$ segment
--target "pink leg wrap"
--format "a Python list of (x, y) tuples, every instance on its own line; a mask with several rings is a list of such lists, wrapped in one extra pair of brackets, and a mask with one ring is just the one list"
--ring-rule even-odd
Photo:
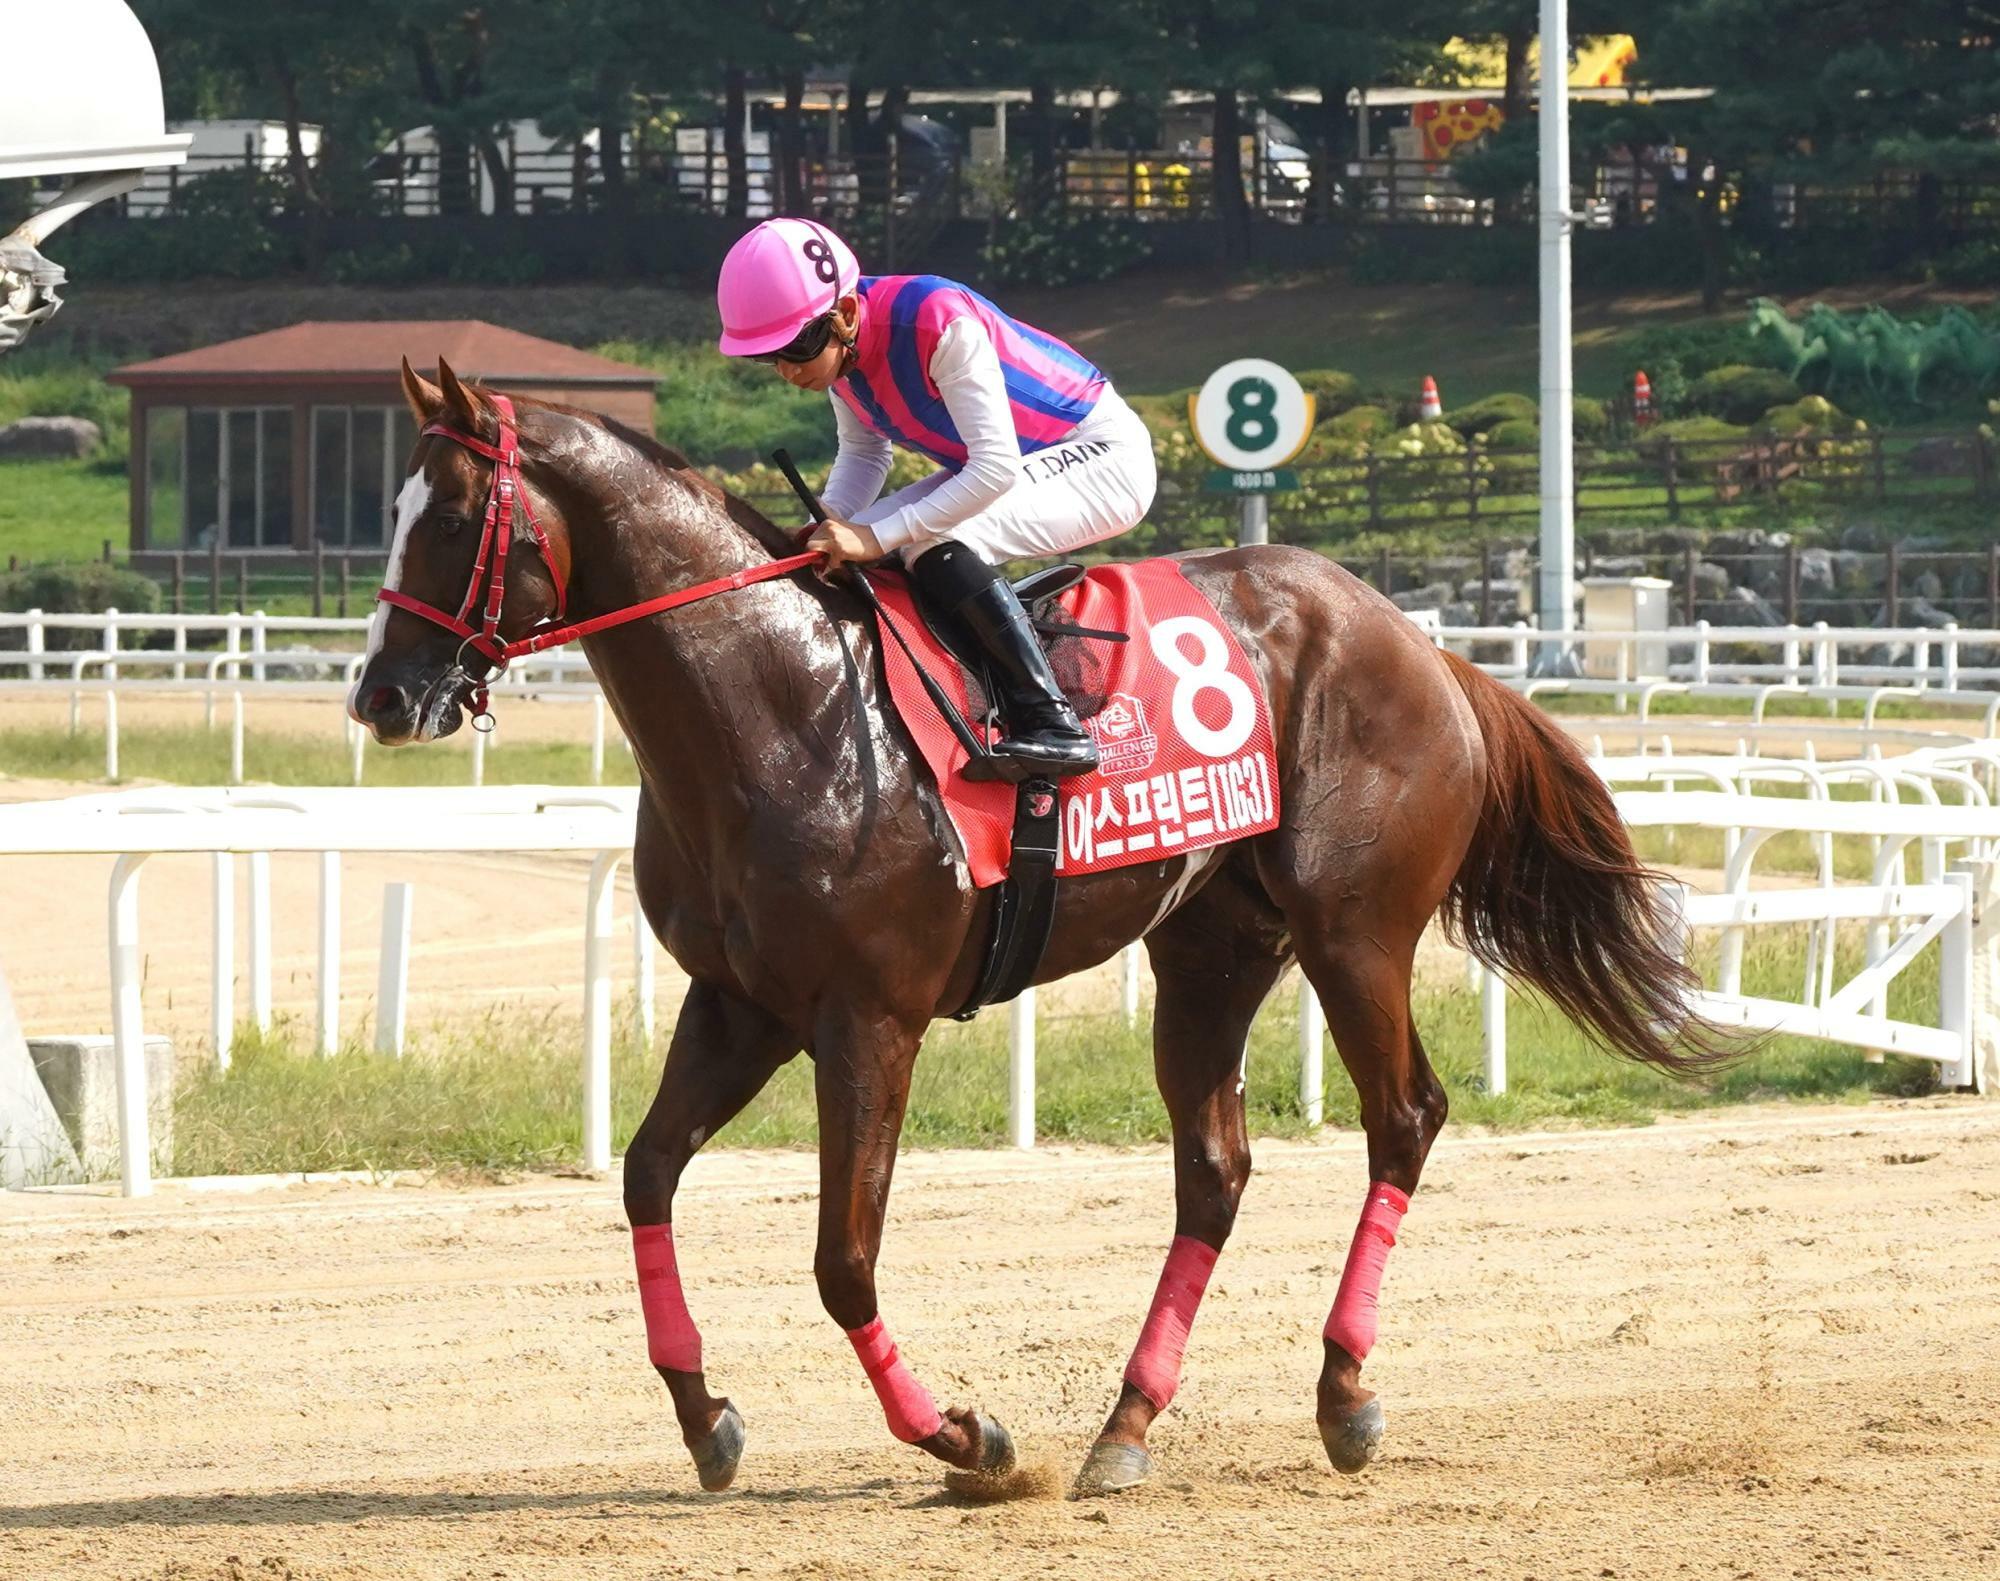
[(1372, 1183), (1352, 1242), (1339, 1288), (1323, 1333), (1325, 1338), (1342, 1346), (1358, 1362), (1367, 1356), (1376, 1338), (1379, 1291), (1389, 1249), (1395, 1244), (1397, 1231), (1408, 1207), (1408, 1197), (1396, 1187), (1380, 1181)]
[(861, 1328), (845, 1331), (882, 1405), (893, 1436), (906, 1443), (915, 1443), (938, 1432), (944, 1420), (928, 1390), (916, 1380), (900, 1357), (894, 1343), (879, 1316)]
[(1174, 1397), (1191, 1326), (1219, 1254), (1217, 1250), (1189, 1236), (1174, 1237), (1149, 1312), (1124, 1374), (1124, 1379), (1163, 1412)]
[(650, 1359), (655, 1365), (678, 1371), (698, 1373), (702, 1370), (700, 1339), (686, 1304), (677, 1267), (671, 1224), (633, 1227), (634, 1254)]

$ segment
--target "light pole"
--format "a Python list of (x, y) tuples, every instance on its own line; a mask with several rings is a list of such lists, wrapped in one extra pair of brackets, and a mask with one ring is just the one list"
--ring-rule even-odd
[[(1536, 609), (1541, 630), (1570, 632), (1574, 623), (1574, 526), (1573, 369), (1567, 0), (1540, 0), (1539, 200), (1540, 370), (1540, 556)], [(1575, 674), (1575, 659), (1568, 644), (1539, 643), (1532, 670), (1538, 674)]]

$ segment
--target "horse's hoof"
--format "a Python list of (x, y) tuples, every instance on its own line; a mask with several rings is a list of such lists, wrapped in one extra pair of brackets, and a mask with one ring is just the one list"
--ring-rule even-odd
[(1123, 1492), (1139, 1486), (1150, 1478), (1153, 1462), (1144, 1446), (1101, 1442), (1094, 1445), (1073, 1483), (1070, 1496), (1074, 1499), (1099, 1497)]
[(732, 1404), (727, 1404), (709, 1436), (698, 1443), (689, 1446), (701, 1487), (708, 1492), (723, 1492), (734, 1482), (745, 1446), (745, 1431), (743, 1419)]
[(1011, 1434), (997, 1421), (975, 1412), (964, 1418), (965, 1425), (977, 1431), (980, 1449), (978, 1463), (973, 1470), (952, 1469), (946, 1472), (945, 1483), (950, 1491), (976, 1495), (988, 1493), (1016, 1470), (1017, 1458)]
[(1376, 1456), (1385, 1430), (1385, 1420), (1379, 1399), (1371, 1399), (1336, 1424), (1320, 1423), (1320, 1432), (1332, 1467), (1339, 1472), (1351, 1475), (1363, 1471)]

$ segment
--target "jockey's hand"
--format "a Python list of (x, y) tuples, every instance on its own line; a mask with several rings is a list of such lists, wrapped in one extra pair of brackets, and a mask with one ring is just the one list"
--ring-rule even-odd
[(807, 549), (822, 552), (827, 556), (826, 573), (830, 573), (851, 562), (868, 563), (881, 559), (885, 553), (870, 527), (836, 519), (828, 519), (817, 527), (807, 542)]

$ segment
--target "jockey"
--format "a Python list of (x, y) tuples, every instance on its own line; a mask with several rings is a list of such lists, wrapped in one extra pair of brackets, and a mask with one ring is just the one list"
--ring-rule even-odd
[[(1022, 606), (996, 565), (1010, 560), (1061, 555), (1121, 534), (1139, 523), (1155, 497), (1156, 469), (1149, 432), (1097, 368), (1062, 341), (1013, 319), (968, 287), (929, 275), (864, 277), (845, 242), (814, 221), (781, 217), (760, 223), (737, 242), (724, 260), (718, 285), (722, 353), (770, 362), (794, 387), (831, 393), (840, 445), (822, 498), (829, 518), (809, 540), (834, 566), (900, 554), (930, 607), (951, 614), (991, 662), (1008, 732), (993, 750), (1026, 771), (1060, 778), (1096, 768), (1096, 748), (1065, 698)], [(915, 449), (939, 464), (930, 477), (878, 499), (891, 466), (893, 444)]]

